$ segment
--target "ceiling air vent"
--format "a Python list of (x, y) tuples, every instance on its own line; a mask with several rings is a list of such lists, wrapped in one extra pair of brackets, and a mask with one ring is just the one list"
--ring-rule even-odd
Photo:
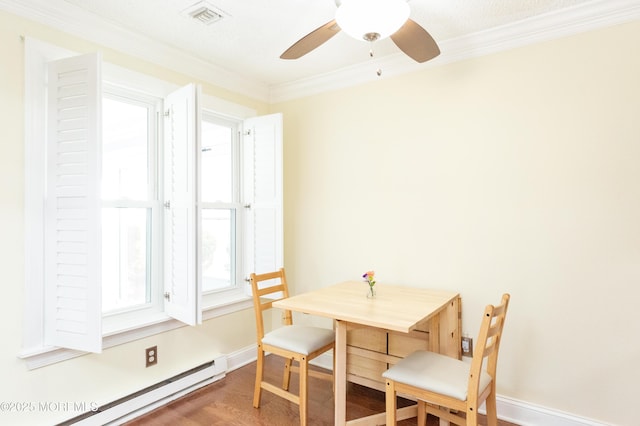
[(215, 22), (219, 21), (228, 15), (218, 8), (205, 1), (201, 1), (182, 11), (182, 14), (194, 19), (204, 24), (209, 25)]

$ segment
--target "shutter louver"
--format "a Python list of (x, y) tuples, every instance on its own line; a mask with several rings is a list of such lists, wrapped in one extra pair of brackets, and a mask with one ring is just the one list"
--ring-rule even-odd
[(49, 63), (48, 71), (47, 187), (45, 205), (46, 212), (45, 257), (45, 342), (50, 345), (92, 352), (101, 352), (102, 344), (101, 321), (100, 216), (100, 206), (101, 96), (100, 54), (89, 54)]

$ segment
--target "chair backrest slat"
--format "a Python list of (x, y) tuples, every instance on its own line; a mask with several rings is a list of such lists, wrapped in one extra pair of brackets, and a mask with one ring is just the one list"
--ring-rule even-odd
[(287, 290), (283, 284), (280, 284), (272, 286), (259, 289), (258, 287), (257, 292), (259, 297), (263, 297), (263, 296), (279, 292), (283, 292)]
[(506, 310), (508, 305), (501, 302), (501, 304), (497, 306), (494, 306), (493, 313), (494, 316), (502, 316)]
[(495, 341), (493, 341), (484, 347), (484, 349), (482, 357), (485, 358), (493, 353), (496, 348)]

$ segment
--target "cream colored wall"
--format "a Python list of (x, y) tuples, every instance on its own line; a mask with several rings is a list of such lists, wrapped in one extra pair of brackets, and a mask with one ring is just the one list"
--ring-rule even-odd
[[(285, 266), (296, 293), (358, 276), (368, 269), (375, 269), (380, 281), (459, 290), (463, 297), (463, 331), (475, 336), (481, 309), (508, 290), (513, 296), (500, 363), (499, 394), (508, 397), (615, 424), (634, 424), (631, 408), (640, 371), (632, 362), (640, 359), (640, 344), (628, 337), (640, 335), (640, 315), (635, 305), (640, 295), (640, 179), (639, 158), (640, 64), (640, 22), (436, 68), (376, 83), (272, 106), (205, 84), (204, 92), (259, 110), (285, 113)], [(231, 352), (254, 342), (253, 313), (246, 311), (205, 322), (201, 327), (184, 328), (29, 372), (17, 357), (22, 339), (23, 270), (23, 46), (19, 35), (28, 35), (80, 51), (93, 51), (96, 46), (0, 11), (0, 127), (0, 236), (1, 285), (3, 300), (0, 354), (0, 401), (109, 401), (210, 359), (212, 354)], [(191, 79), (106, 49), (103, 59), (180, 84)], [(0, 421), (9, 424), (52, 424), (76, 413), (2, 413)], [(160, 364), (147, 370), (142, 364), (142, 349), (152, 344), (159, 344)]]
[[(24, 362), (16, 357), (22, 348), (22, 322), (24, 299), (24, 211), (23, 206), (24, 176), (24, 156), (23, 45), (20, 36), (26, 35), (81, 52), (96, 51), (99, 47), (0, 11), (0, 128), (2, 132), (0, 139), (0, 267), (2, 274), (0, 285), (3, 303), (0, 313), (0, 333), (2, 340), (0, 347), (0, 404), (0, 424), (51, 425), (80, 414), (70, 409), (60, 408), (52, 412), (37, 410), (27, 413), (11, 409), (4, 402), (31, 403), (107, 403), (211, 360), (216, 356), (245, 348), (255, 342), (255, 329), (252, 309), (206, 321), (199, 327), (185, 327), (155, 336), (105, 350), (102, 354), (88, 355), (31, 371), (27, 370)], [(104, 60), (178, 84), (190, 83), (190, 78), (108, 50), (104, 50)], [(267, 111), (268, 106), (264, 103), (233, 94), (201, 81), (205, 93), (255, 109), (261, 114)], [(151, 368), (144, 367), (144, 348), (158, 345), (159, 364)]]
[(500, 395), (620, 426), (638, 423), (633, 411), (640, 377), (640, 309), (640, 129), (640, 21), (629, 24), (448, 65), (340, 91), (274, 105), (271, 110), (285, 113), (285, 266), (297, 293), (343, 280), (358, 279), (365, 270), (374, 269), (380, 282), (458, 290), (463, 299), (463, 331), (475, 337), (484, 304), (498, 302), (502, 291), (513, 295), (500, 358), (498, 391)]

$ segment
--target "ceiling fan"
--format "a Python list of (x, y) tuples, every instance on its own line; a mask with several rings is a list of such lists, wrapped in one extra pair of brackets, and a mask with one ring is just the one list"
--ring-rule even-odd
[(419, 63), (425, 62), (439, 55), (440, 49), (430, 34), (416, 22), (409, 18), (410, 10), (407, 0), (335, 0), (337, 10), (335, 18), (303, 37), (286, 50), (279, 58), (284, 59), (297, 59), (310, 52), (330, 39), (342, 30), (356, 39), (372, 42), (388, 37), (407, 55)]

